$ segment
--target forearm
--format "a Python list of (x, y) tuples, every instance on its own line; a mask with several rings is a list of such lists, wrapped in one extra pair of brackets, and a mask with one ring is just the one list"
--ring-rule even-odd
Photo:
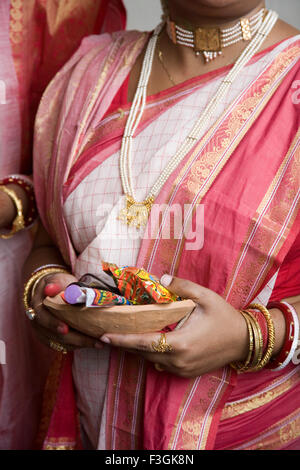
[(29, 255), (24, 265), (23, 270), (23, 275), (24, 279), (28, 279), (32, 273), (34, 271), (42, 266), (50, 264), (56, 264), (64, 266), (66, 264), (63, 259), (58, 249), (53, 242), (47, 233), (42, 225), (40, 225), (37, 232), (31, 253)]

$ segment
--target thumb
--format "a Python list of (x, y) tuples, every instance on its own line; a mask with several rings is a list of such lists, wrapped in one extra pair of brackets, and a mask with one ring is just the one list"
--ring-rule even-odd
[(45, 280), (44, 294), (51, 297), (58, 294), (66, 288), (66, 286), (73, 282), (77, 281), (77, 280), (73, 275), (65, 273), (56, 273), (49, 275)]
[(184, 279), (174, 277), (168, 274), (164, 274), (160, 280), (161, 284), (173, 293), (179, 296), (184, 299), (190, 299), (204, 307), (211, 303), (213, 293), (211, 290), (197, 284), (191, 281)]
[(63, 289), (61, 285), (57, 283), (52, 282), (48, 282), (50, 283), (47, 283), (44, 289), (44, 295), (46, 296), (53, 297), (59, 294)]

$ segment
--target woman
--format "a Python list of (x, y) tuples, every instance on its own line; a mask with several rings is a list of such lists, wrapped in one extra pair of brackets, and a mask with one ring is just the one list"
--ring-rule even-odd
[[(57, 395), (43, 448), (66, 448), (78, 445), (75, 434), (65, 425), (67, 416), (72, 416), (69, 399), (74, 383), (80, 419), (83, 448), (110, 449), (276, 449), (299, 448), (299, 370), (292, 361), (277, 372), (262, 368), (251, 373), (236, 373), (262, 354), (253, 346), (258, 342), (277, 358), (286, 342), (284, 330), (286, 321), (281, 304), (269, 307), (267, 346), (263, 346), (266, 338), (255, 322), (240, 313), (254, 301), (266, 307), (270, 300), (289, 299), (294, 325), (298, 324), (299, 305), (299, 172), (296, 167), (299, 156), (299, 114), (292, 87), (299, 74), (299, 37), (296, 30), (277, 19), (276, 14), (264, 11), (264, 2), (233, 0), (168, 0), (166, 7), (167, 25), (150, 34), (131, 32), (88, 38), (81, 49), (59, 73), (43, 98), (37, 119), (35, 153), (35, 179), (39, 208), (46, 228), (59, 249), (60, 255), (44, 233), (38, 236), (35, 249), (26, 265), (27, 275), (49, 263), (65, 264), (73, 274), (47, 272), (47, 268), (29, 279), (28, 290), (34, 279), (36, 289), (31, 299), (33, 325), (42, 341), (62, 349), (76, 348), (72, 364), (70, 355), (60, 363), (62, 373), (59, 381), (49, 380)], [(42, 305), (45, 286), (59, 284), (58, 290), (88, 272), (101, 276), (101, 260), (123, 265), (142, 267), (162, 278), (161, 282), (183, 298), (192, 298), (199, 305), (181, 328), (166, 334), (105, 335), (97, 341), (60, 323)], [(188, 215), (183, 224), (172, 225), (167, 215), (178, 207)], [(200, 204), (204, 206), (204, 241), (197, 239), (202, 227)], [(152, 216), (158, 208), (163, 210), (162, 218)], [(67, 378), (72, 365), (73, 384)], [(171, 228), (170, 236), (163, 236), (166, 228)], [(298, 338), (299, 330), (294, 326), (294, 337)]]
[[(32, 232), (30, 228), (36, 215), (32, 201), (33, 195), (32, 182), (29, 176), (32, 170), (32, 144), (33, 124), (39, 100), (46, 86), (55, 74), (77, 49), (83, 37), (94, 32), (118, 30), (124, 28), (124, 9), (119, 0), (90, 2), (75, 0), (66, 7), (65, 3), (49, 0), (45, 1), (1, 0), (0, 5), (0, 187), (0, 276), (1, 280), (0, 325), (1, 352), (0, 359), (0, 449), (26, 449), (32, 447), (39, 419), (42, 393), (52, 354), (30, 335), (31, 331), (21, 313), (20, 298), (14, 293), (22, 288), (22, 275), (20, 269), (30, 251), (32, 240)], [(22, 223), (17, 224), (16, 204), (22, 214)], [(36, 356), (40, 359), (36, 365)]]

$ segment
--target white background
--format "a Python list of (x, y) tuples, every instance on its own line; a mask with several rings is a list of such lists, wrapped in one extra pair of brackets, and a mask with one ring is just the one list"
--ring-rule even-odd
[[(161, 14), (161, 9), (160, 0), (124, 0), (124, 3), (127, 9), (128, 20), (127, 25), (127, 29), (150, 30), (154, 28), (159, 23)], [(289, 23), (300, 29), (300, 0), (267, 0), (267, 7), (271, 8), (279, 13), (280, 17)]]

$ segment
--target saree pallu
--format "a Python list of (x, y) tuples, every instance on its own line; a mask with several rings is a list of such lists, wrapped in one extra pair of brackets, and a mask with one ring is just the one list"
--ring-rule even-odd
[[(136, 264), (159, 276), (166, 272), (190, 279), (217, 292), (236, 308), (242, 308), (258, 297), (267, 303), (274, 287), (276, 277), (299, 233), (299, 112), (292, 98), (292, 85), (299, 75), (300, 39), (294, 38), (270, 61), (256, 78), (226, 109), (170, 177), (155, 202), (167, 206), (153, 238), (143, 239)], [(192, 380), (182, 379), (166, 373), (160, 374), (137, 357), (113, 350), (111, 354), (107, 389), (98, 448), (116, 449), (214, 449), (218, 430), (226, 420), (231, 420), (233, 430), (243, 407), (232, 406), (243, 401), (246, 409), (252, 399), (251, 412), (272, 405), (283, 412), (281, 424), (277, 413), (269, 414), (263, 421), (262, 428), (253, 430), (258, 441), (252, 445), (252, 436), (244, 436), (240, 446), (247, 449), (256, 444), (266, 448), (271, 443), (264, 440), (263, 434), (282, 433), (291, 422), (296, 429), (300, 403), (289, 401), (289, 397), (297, 397), (300, 385), (299, 371), (296, 367), (281, 373), (263, 372), (247, 375), (244, 379), (253, 390), (248, 403), (245, 395), (231, 403), (230, 398), (239, 379), (231, 369), (225, 368)], [(56, 241), (66, 261), (75, 267), (77, 256), (68, 232), (63, 210), (65, 183), (72, 184), (76, 178), (74, 169), (85, 156), (90, 155), (92, 165), (97, 146), (102, 148), (103, 161), (120, 147), (121, 130), (108, 142), (100, 142), (97, 127), (149, 36), (133, 32), (87, 39), (78, 52), (59, 74), (44, 96), (38, 113), (35, 148), (35, 183), (40, 195), (38, 202), (44, 223)], [(202, 248), (190, 249), (188, 237), (183, 231), (180, 238), (163, 239), (164, 224), (168, 224), (168, 213), (174, 204), (181, 205), (188, 204), (191, 222), (196, 223), (197, 204), (205, 204), (205, 242)], [(53, 425), (59, 409), (55, 408), (46, 441), (51, 449), (68, 436), (60, 436)], [(272, 441), (277, 449), (296, 442), (299, 432), (286, 433), (283, 440)], [(149, 106), (138, 131), (154, 119), (161, 109)], [(277, 396), (270, 393), (267, 402), (260, 395), (277, 387)], [(226, 443), (227, 448), (236, 447), (238, 432), (234, 432), (232, 443)], [(51, 105), (52, 117), (46, 116)], [(181, 86), (189, 90), (190, 83)], [(172, 90), (168, 95), (172, 104)]]
[[(46, 86), (58, 70), (79, 46), (82, 38), (87, 35), (95, 32), (119, 30), (124, 27), (125, 11), (121, 0), (74, 0), (66, 2), (60, 2), (49, 0), (1, 0), (0, 5), (0, 178), (6, 177), (11, 174), (28, 173), (32, 166), (32, 145), (33, 123), (39, 100)], [(17, 234), (10, 240), (0, 240), (0, 280), (1, 284), (0, 317), (0, 334), (1, 346), (0, 369), (0, 449), (27, 449), (32, 447), (38, 425), (42, 394), (50, 363), (53, 359), (53, 353), (38, 342), (27, 319), (24, 314), (20, 294), (23, 284), (21, 268), (30, 251), (33, 236), (28, 229)]]
[(57, 72), (78, 48), (83, 38), (88, 35), (121, 30), (125, 28), (126, 14), (122, 0), (68, 0), (68, 2), (57, 2), (57, 0), (10, 0), (9, 35), (12, 55), (18, 80), (20, 113), (22, 122), (21, 173), (30, 173), (32, 166), (32, 138), (34, 121), (39, 102), (43, 92), (48, 84)]

